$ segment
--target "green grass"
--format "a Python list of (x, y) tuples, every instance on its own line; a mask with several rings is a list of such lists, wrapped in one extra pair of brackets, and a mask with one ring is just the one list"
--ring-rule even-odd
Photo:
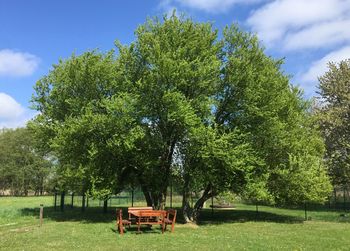
[[(313, 220), (304, 222), (304, 210), (283, 209), (261, 206), (257, 215), (254, 206), (241, 204), (237, 204), (235, 209), (229, 210), (215, 209), (213, 217), (210, 209), (204, 209), (198, 225), (176, 223), (174, 234), (168, 231), (162, 235), (159, 226), (154, 226), (150, 229), (143, 228), (143, 234), (137, 234), (134, 226), (121, 237), (115, 230), (114, 204), (107, 214), (103, 214), (97, 202), (94, 207), (89, 207), (83, 214), (79, 208), (71, 209), (67, 207), (64, 213), (53, 210), (53, 197), (30, 197), (26, 198), (0, 197), (0, 250), (189, 250), (327, 250), (349, 250), (350, 242), (350, 229), (349, 218), (340, 216), (341, 212), (309, 211), (308, 214)], [(45, 217), (43, 226), (39, 228), (39, 207), (41, 203), (45, 205), (44, 212)]]

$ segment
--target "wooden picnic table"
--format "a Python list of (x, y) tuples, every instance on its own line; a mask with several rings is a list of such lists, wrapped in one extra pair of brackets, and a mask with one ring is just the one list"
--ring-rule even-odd
[(162, 210), (133, 210), (128, 213), (136, 217), (136, 225), (138, 225), (138, 231), (140, 234), (140, 227), (142, 224), (147, 225), (161, 225), (162, 231), (162, 233), (164, 233), (165, 225), (165, 220), (164, 222), (167, 212), (168, 211)]
[(128, 213), (129, 221), (132, 221), (136, 219), (135, 217), (133, 218), (132, 216), (135, 216), (131, 213), (134, 211), (140, 211), (153, 210), (153, 208), (151, 207), (145, 206), (147, 207), (129, 207), (128, 209)]

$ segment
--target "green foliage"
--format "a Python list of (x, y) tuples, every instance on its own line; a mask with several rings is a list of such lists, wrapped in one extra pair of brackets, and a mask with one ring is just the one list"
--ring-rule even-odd
[(323, 201), (329, 193), (331, 188), (322, 162), (323, 152), (323, 142), (318, 132), (312, 125), (311, 116), (308, 111), (310, 106), (308, 102), (302, 99), (300, 91), (291, 85), (288, 77), (280, 70), (281, 60), (274, 60), (264, 54), (264, 50), (260, 46), (256, 36), (240, 31), (236, 26), (230, 26), (224, 32), (224, 62), (221, 94), (218, 97), (218, 107), (215, 120), (226, 130), (238, 129), (247, 136), (247, 141), (253, 149), (255, 158), (259, 159), (260, 166), (256, 166), (251, 179), (253, 181), (244, 192), (243, 196), (257, 200), (296, 203), (303, 200)]
[(0, 191), (9, 190), (12, 195), (27, 195), (31, 190), (37, 194), (42, 193), (49, 190), (47, 186), (52, 164), (48, 158), (36, 151), (35, 146), (35, 140), (31, 132), (26, 128), (20, 128), (16, 129), (4, 129), (0, 131)]
[(246, 142), (246, 137), (237, 130), (228, 132), (222, 132), (215, 128), (202, 126), (192, 130), (190, 136), (183, 152), (183, 158), (185, 162), (183, 166), (183, 175), (189, 177), (183, 177), (183, 179), (189, 178), (191, 184), (190, 190), (200, 192), (205, 186), (210, 185), (215, 194), (219, 194), (226, 191), (230, 190), (240, 194), (248, 188), (248, 183), (255, 182), (253, 178), (255, 170), (259, 168), (261, 164), (254, 154), (250, 144)]
[(350, 60), (343, 60), (339, 64), (333, 63), (329, 63), (329, 71), (319, 78), (319, 93), (321, 96), (321, 103), (317, 110), (317, 115), (320, 127), (324, 138), (325, 138), (326, 152), (326, 159), (330, 174), (334, 185), (340, 185), (344, 186), (349, 184), (350, 178), (350, 125), (350, 119), (349, 115), (350, 105)]

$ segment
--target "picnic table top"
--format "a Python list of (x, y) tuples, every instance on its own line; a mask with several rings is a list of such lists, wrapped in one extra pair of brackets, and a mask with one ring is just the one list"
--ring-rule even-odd
[(166, 215), (167, 211), (163, 210), (132, 210), (134, 211), (130, 211), (129, 213), (137, 217), (151, 217), (162, 216)]

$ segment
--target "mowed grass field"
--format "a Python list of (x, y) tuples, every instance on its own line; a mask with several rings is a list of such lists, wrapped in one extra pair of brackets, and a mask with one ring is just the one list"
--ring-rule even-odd
[[(136, 227), (132, 227), (121, 237), (115, 229), (115, 205), (109, 208), (108, 214), (103, 214), (101, 206), (89, 207), (83, 214), (78, 207), (72, 209), (67, 206), (65, 212), (53, 211), (53, 197), (30, 197), (24, 198), (0, 197), (0, 250), (188, 250), (326, 250), (350, 250), (350, 222), (349, 218), (342, 216), (342, 212), (309, 211), (308, 215), (313, 219), (304, 222), (304, 210), (291, 210), (260, 206), (258, 215), (254, 206), (237, 204), (235, 209), (215, 209), (213, 215), (210, 209), (204, 209), (198, 225), (182, 224), (180, 218), (173, 234), (169, 231), (162, 234), (158, 225), (149, 229), (145, 227), (142, 234), (136, 234)], [(39, 204), (44, 204), (44, 223), (42, 227), (39, 226)], [(124, 205), (126, 211), (128, 205)]]

